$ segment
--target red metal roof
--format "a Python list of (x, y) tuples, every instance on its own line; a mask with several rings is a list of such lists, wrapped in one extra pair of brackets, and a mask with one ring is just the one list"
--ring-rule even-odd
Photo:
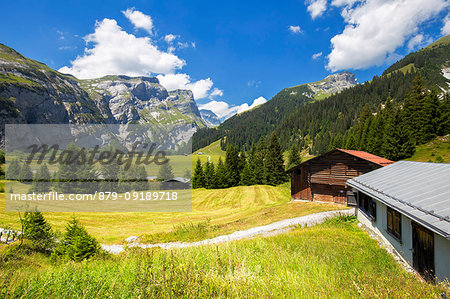
[(391, 164), (395, 162), (372, 154), (363, 151), (353, 150), (337, 149), (341, 151), (360, 158), (371, 162), (382, 166), (386, 166)]

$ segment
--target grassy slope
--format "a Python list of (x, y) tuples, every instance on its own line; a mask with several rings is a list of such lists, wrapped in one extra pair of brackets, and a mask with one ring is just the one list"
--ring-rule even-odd
[(354, 223), (331, 221), (321, 225), (308, 228), (299, 228), (292, 232), (272, 237), (247, 240), (213, 246), (168, 250), (135, 250), (120, 256), (93, 260), (81, 263), (68, 263), (50, 264), (47, 258), (39, 255), (25, 256), (23, 260), (11, 260), (5, 263), (0, 262), (0, 296), (7, 297), (36, 298), (63, 297), (134, 297), (165, 298), (178, 297), (201, 298), (219, 297), (282, 298), (356, 298), (440, 298), (441, 293), (450, 291), (447, 284), (432, 285), (422, 282), (412, 274), (403, 270), (392, 257)]
[[(119, 243), (129, 236), (135, 235), (139, 236), (146, 235), (143, 239), (155, 242), (164, 241), (186, 241), (196, 239), (195, 234), (175, 235), (169, 232), (174, 230), (175, 225), (203, 222), (209, 218), (208, 231), (200, 236), (206, 238), (273, 222), (279, 220), (329, 210), (342, 209), (342, 206), (300, 202), (290, 203), (290, 191), (286, 185), (277, 187), (265, 186), (236, 187), (218, 190), (194, 189), (192, 196), (193, 200), (192, 207), (193, 212), (160, 213), (44, 213), (45, 217), (56, 230), (63, 230), (68, 220), (74, 215), (79, 218), (89, 231), (102, 243)], [(4, 192), (0, 196), (0, 227), (11, 227), (19, 229), (19, 218), (16, 212), (4, 212)]]
[[(225, 151), (223, 151), (220, 147), (220, 140), (217, 140), (209, 145), (194, 152), (193, 155), (193, 160), (194, 166), (197, 159), (198, 157), (202, 163), (204, 163), (208, 160), (208, 156), (211, 156), (211, 162), (215, 163), (216, 165), (219, 160), (220, 156), (221, 157), (223, 162), (225, 162)], [(198, 155), (198, 154), (200, 152), (204, 154)]]
[(446, 135), (448, 136), (438, 137), (432, 141), (426, 144), (417, 146), (415, 154), (411, 158), (407, 159), (411, 161), (430, 162), (436, 162), (436, 158), (439, 156), (443, 158), (445, 163), (450, 163), (450, 135)]

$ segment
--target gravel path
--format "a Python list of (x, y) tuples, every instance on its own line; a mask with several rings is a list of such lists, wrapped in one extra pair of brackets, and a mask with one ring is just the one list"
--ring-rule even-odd
[[(310, 226), (322, 223), (328, 218), (335, 217), (339, 215), (354, 215), (355, 213), (354, 209), (346, 209), (344, 210), (340, 210), (324, 212), (293, 218), (283, 220), (267, 225), (255, 227), (244, 231), (237, 231), (233, 233), (212, 238), (196, 242), (175, 242), (152, 244), (148, 244), (132, 243), (126, 246), (131, 247), (149, 248), (158, 247), (165, 249), (190, 247), (215, 244), (250, 238), (257, 236), (271, 236), (286, 232), (298, 225), (305, 226), (305, 225)], [(117, 254), (124, 251), (124, 245), (102, 245), (102, 248), (110, 253)]]

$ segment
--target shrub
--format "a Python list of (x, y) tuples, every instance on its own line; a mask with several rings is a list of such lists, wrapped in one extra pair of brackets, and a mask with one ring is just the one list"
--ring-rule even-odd
[(55, 252), (55, 254), (60, 256), (64, 256), (70, 260), (79, 261), (92, 257), (100, 252), (100, 245), (95, 238), (91, 236), (80, 222), (74, 217), (68, 224), (66, 227), (66, 231), (64, 235)]

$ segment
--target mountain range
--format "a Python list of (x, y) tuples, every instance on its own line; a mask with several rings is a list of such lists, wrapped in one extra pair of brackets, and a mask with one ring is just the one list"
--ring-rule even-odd
[(368, 105), (374, 114), (378, 108), (389, 96), (397, 103), (401, 104), (413, 84), (414, 79), (419, 72), (423, 78), (425, 84), (428, 88), (441, 95), (448, 92), (450, 82), (448, 74), (450, 66), (450, 36), (445, 36), (427, 47), (409, 54), (385, 70), (381, 76), (374, 76), (372, 80), (361, 84), (357, 84), (353, 74), (346, 72), (331, 75), (320, 81), (284, 89), (267, 102), (250, 111), (231, 117), (215, 128), (200, 129), (193, 135), (193, 150), (197, 150), (219, 139), (223, 139), (222, 148), (225, 148), (227, 143), (235, 144), (240, 148), (244, 147), (248, 149), (263, 137), (268, 137), (272, 132), (276, 132), (285, 151), (295, 144), (299, 144), (301, 148), (306, 144), (311, 150), (313, 154), (320, 154), (335, 145), (333, 139), (344, 139), (351, 131), (365, 105)]

